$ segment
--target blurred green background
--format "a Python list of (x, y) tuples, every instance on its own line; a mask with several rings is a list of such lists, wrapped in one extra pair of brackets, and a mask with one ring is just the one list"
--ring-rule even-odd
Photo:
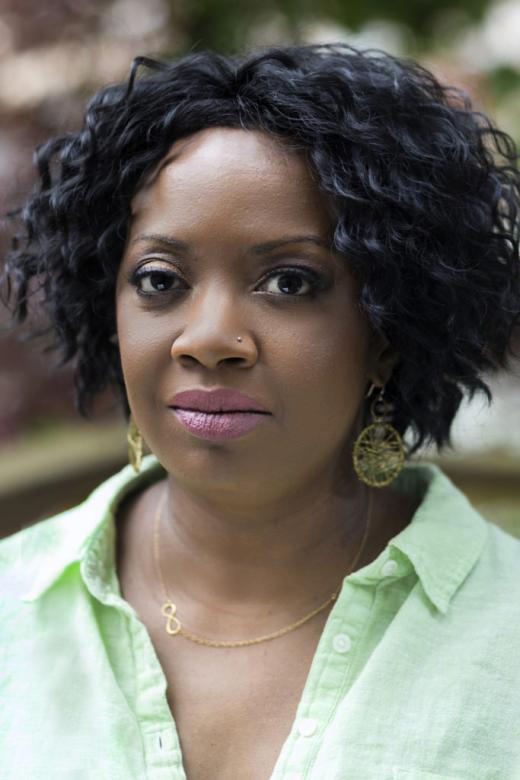
[[(125, 78), (134, 55), (171, 57), (205, 48), (237, 53), (280, 43), (344, 41), (364, 48), (379, 48), (393, 54), (416, 59), (445, 81), (461, 86), (471, 94), (477, 106), (520, 143), (520, 3), (516, 0), (493, 2), (485, 0), (404, 0), (364, 2), (291, 0), (258, 2), (222, 0), (116, 0), (112, 2), (73, 0), (2, 0), (0, 7), (0, 215), (19, 204), (35, 180), (31, 159), (33, 148), (50, 136), (78, 127), (86, 100), (99, 85)], [(80, 501), (100, 481), (126, 463), (125, 423), (110, 393), (100, 398), (91, 422), (80, 420), (73, 403), (72, 365), (59, 370), (36, 343), (24, 343), (13, 335), (0, 338), (0, 536)], [(480, 398), (463, 406), (454, 426), (454, 450), (439, 458), (444, 468), (493, 521), (520, 537), (520, 369), (515, 363), (510, 374), (490, 379), (495, 401), (489, 410)], [(2, 257), (9, 242), (9, 225), (0, 221), (0, 249)], [(420, 457), (436, 458), (435, 453), (425, 451)], [(0, 324), (8, 314), (0, 308)]]

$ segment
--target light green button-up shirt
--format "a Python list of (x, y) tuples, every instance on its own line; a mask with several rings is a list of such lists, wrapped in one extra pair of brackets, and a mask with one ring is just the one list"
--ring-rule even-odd
[[(292, 725), (269, 780), (520, 780), (520, 542), (480, 516), (440, 470), (431, 465), (408, 465), (398, 479), (401, 490), (425, 490), (423, 501), (409, 525), (394, 537), (376, 559), (344, 579), (342, 590), (326, 621)], [(99, 486), (82, 504), (24, 530), (0, 542), (0, 779), (10, 780), (186, 780), (176, 726), (165, 697), (166, 681), (148, 634), (132, 607), (121, 597), (114, 563), (115, 537), (114, 510), (127, 493), (166, 474), (152, 454), (145, 458), (139, 476), (129, 466)]]

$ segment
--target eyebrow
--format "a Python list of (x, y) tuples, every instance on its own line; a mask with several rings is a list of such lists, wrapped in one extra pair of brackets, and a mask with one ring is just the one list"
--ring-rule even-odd
[[(284, 236), (278, 239), (269, 241), (254, 245), (250, 248), (250, 252), (259, 256), (267, 254), (282, 246), (289, 244), (309, 242), (331, 251), (332, 245), (317, 235), (295, 235), (293, 236)], [(155, 242), (163, 244), (179, 251), (190, 252), (190, 246), (185, 242), (170, 236), (159, 234), (141, 234), (132, 240), (131, 244), (139, 242)]]

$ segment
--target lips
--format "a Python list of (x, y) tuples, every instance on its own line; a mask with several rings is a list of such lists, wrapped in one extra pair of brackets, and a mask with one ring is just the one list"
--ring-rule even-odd
[(233, 389), (221, 388), (213, 390), (192, 389), (178, 393), (168, 401), (168, 406), (181, 409), (209, 413), (223, 413), (254, 412), (266, 414), (271, 414), (258, 401), (245, 394)]
[(217, 441), (222, 441), (242, 437), (267, 420), (269, 415), (257, 412), (242, 412), (238, 411), (210, 413), (173, 407), (172, 411), (178, 421), (187, 431), (199, 438)]

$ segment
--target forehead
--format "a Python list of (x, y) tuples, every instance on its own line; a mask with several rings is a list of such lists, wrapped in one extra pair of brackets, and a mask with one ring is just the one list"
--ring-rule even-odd
[(326, 199), (319, 189), (316, 175), (302, 152), (296, 151), (283, 141), (262, 131), (219, 127), (206, 129), (175, 142), (164, 157), (148, 175), (132, 203), (133, 216), (140, 222), (155, 220), (162, 214), (174, 223), (213, 215), (228, 219), (231, 214), (253, 223), (265, 220), (277, 223), (290, 222), (328, 232), (331, 226), (331, 211)]

